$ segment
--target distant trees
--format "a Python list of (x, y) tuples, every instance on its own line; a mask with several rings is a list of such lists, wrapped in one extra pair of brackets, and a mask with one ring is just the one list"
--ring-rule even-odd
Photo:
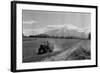
[(44, 34), (41, 34), (37, 35), (31, 35), (28, 37), (36, 37), (43, 38), (44, 37), (45, 38), (50, 37), (48, 35)]
[[(31, 35), (28, 37), (40, 38), (57, 38), (70, 39), (85, 39), (83, 40), (88, 39), (90, 40), (91, 38), (91, 32), (90, 34), (89, 32), (88, 37), (84, 37), (72, 36), (55, 36), (57, 35), (54, 36), (46, 34), (41, 34), (35, 35)], [(24, 37), (25, 37), (25, 36), (24, 35)]]
[(68, 37), (64, 36), (51, 36), (43, 34), (44, 35), (40, 34), (42, 35), (31, 35), (28, 37), (40, 38), (56, 38), (69, 39), (84, 39), (84, 40), (88, 38), (77, 37), (75, 36), (66, 36)]

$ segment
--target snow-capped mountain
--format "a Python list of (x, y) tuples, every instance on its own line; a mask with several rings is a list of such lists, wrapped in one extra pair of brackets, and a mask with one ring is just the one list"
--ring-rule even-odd
[(61, 36), (66, 37), (70, 37), (71, 36), (83, 38), (87, 38), (88, 36), (89, 31), (90, 33), (90, 28), (86, 27), (88, 28), (80, 28), (74, 25), (70, 24), (63, 24), (61, 25), (48, 25), (43, 28), (36, 29), (30, 32), (32, 36), (33, 35), (36, 35), (45, 34), (49, 36), (54, 36), (63, 37)]
[(76, 26), (69, 24), (70, 25), (66, 24), (65, 24), (63, 25), (51, 25), (47, 27), (52, 29), (53, 30), (49, 30), (46, 32), (44, 33), (47, 34), (51, 36), (56, 36), (61, 37), (61, 36), (66, 37), (70, 36), (69, 37), (71, 36), (83, 38), (87, 38), (88, 36), (87, 32), (90, 32), (85, 29), (82, 29)]

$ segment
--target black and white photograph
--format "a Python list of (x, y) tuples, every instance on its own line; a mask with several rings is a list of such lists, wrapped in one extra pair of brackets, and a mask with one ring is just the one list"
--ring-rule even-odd
[(11, 68), (12, 72), (23, 71), (33, 71), (44, 70), (63, 69), (76, 68), (93, 67), (97, 67), (97, 6), (82, 5), (62, 4), (52, 3), (32, 2), (27, 2), (13, 1), (12, 3), (12, 7), (11, 14), (12, 12), (11, 23), (11, 33), (12, 39), (11, 44), (12, 42), (11, 55)]
[(54, 11), (50, 11), (32, 10), (22, 10), (22, 18), (23, 34), (22, 38), (23, 47), (22, 51), (23, 57), (23, 63), (32, 62), (38, 62), (55, 61), (59, 61), (78, 60), (82, 60), (91, 59), (91, 15), (90, 13), (78, 12), (68, 12)]

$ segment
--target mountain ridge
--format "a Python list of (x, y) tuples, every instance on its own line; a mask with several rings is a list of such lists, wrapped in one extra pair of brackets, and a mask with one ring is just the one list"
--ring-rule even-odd
[(88, 33), (90, 33), (90, 28), (83, 28), (83, 29), (71, 24), (64, 24), (62, 25), (48, 25), (43, 28), (38, 29), (31, 31), (31, 35), (34, 36), (40, 35), (44, 34), (50, 36), (54, 36), (63, 37), (61, 36), (65, 37), (72, 36), (76, 37), (80, 37), (85, 38), (83, 37), (87, 38), (88, 37)]

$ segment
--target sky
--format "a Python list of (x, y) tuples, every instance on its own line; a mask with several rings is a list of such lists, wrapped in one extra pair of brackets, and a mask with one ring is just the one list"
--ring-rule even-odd
[(91, 23), (91, 14), (89, 13), (84, 13), (80, 12), (82, 13), (76, 12), (68, 12), (54, 11), (47, 11), (33, 10), (22, 10), (22, 21), (23, 29), (23, 33), (27, 35), (32, 34), (31, 31), (38, 31), (36, 32), (41, 31), (43, 30), (41, 29), (45, 29), (46, 26), (58, 25), (62, 25), (60, 26), (65, 25), (75, 25), (75, 26), (83, 29), (84, 28), (90, 27)]

